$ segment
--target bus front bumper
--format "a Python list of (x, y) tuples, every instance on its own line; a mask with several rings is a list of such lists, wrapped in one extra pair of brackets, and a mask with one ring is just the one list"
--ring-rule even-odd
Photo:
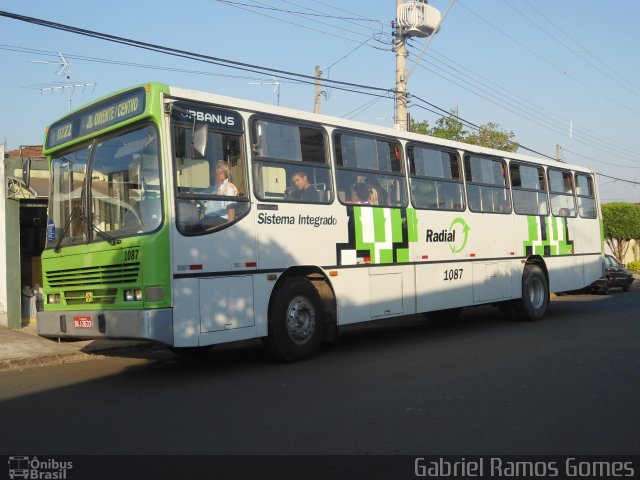
[(172, 346), (174, 341), (172, 309), (156, 309), (152, 310), (136, 310), (77, 312), (70, 311), (62, 312), (41, 311), (37, 313), (38, 334), (45, 337), (63, 338), (70, 337), (74, 338), (95, 339), (107, 338), (112, 339), (133, 339), (154, 341)]

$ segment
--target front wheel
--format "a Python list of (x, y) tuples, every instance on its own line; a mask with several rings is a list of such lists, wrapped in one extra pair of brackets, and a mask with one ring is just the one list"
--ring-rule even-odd
[(326, 316), (320, 297), (316, 289), (308, 279), (303, 277), (292, 277), (285, 280), (283, 284), (276, 293), (276, 297), (270, 311), (268, 323), (269, 333), (265, 341), (268, 352), (277, 359), (289, 362), (293, 362), (314, 356), (320, 348), (324, 335)]
[(522, 298), (511, 304), (512, 312), (518, 319), (530, 321), (537, 320), (543, 317), (549, 302), (549, 288), (545, 274), (539, 266), (531, 264), (525, 266), (522, 279)]

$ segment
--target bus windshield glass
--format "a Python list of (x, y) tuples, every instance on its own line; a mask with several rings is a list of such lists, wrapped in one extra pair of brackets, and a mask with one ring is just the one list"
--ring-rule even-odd
[(158, 137), (155, 127), (148, 125), (142, 128), (95, 140), (81, 149), (54, 156), (51, 163), (52, 190), (49, 206), (49, 223), (47, 227), (47, 248), (54, 248), (100, 240), (115, 242), (117, 238), (151, 232), (161, 226), (162, 218)]

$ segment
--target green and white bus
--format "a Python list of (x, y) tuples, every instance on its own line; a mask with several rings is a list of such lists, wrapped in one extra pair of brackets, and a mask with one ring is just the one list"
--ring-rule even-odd
[(335, 340), (341, 325), (420, 313), (453, 317), (464, 307), (493, 303), (507, 316), (531, 321), (544, 316), (550, 293), (584, 288), (602, 275), (602, 232), (594, 172), (585, 168), (331, 117), (152, 83), (109, 95), (60, 119), (48, 128), (44, 150), (50, 161), (51, 187), (43, 267), (45, 307), (38, 315), (39, 334), (48, 337), (146, 339), (187, 351), (239, 340), (263, 338), (270, 353), (290, 362), (314, 355), (324, 341)]

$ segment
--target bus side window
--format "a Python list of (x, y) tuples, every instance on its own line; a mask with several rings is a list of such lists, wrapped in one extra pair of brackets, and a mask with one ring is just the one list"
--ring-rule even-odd
[(352, 204), (359, 201), (354, 198), (354, 190), (364, 190), (356, 185), (360, 183), (365, 184), (369, 194), (367, 204), (372, 205), (390, 207), (404, 207), (407, 203), (407, 196), (402, 164), (402, 158), (400, 144), (392, 139), (374, 137), (370, 135), (348, 132), (335, 132), (334, 137), (334, 143), (337, 172), (336, 173), (340, 201), (345, 204)]
[(577, 214), (574, 193), (572, 173), (567, 170), (562, 170), (554, 168), (549, 168), (548, 173), (549, 187), (552, 213), (557, 216), (562, 216), (575, 217)]
[(546, 187), (545, 173), (544, 168), (540, 166), (524, 164), (512, 161), (510, 165), (510, 173), (515, 213), (523, 215), (548, 215), (548, 205)]
[(257, 118), (253, 120), (251, 132), (253, 149), (254, 192), (257, 198), (264, 201), (275, 201), (309, 203), (332, 203), (332, 183), (325, 145), (325, 134), (323, 129), (316, 125), (278, 119)]
[(487, 213), (507, 213), (511, 212), (511, 203), (508, 184), (506, 178), (506, 163), (503, 159), (475, 156), (477, 155), (465, 155), (465, 168), (467, 183), (467, 192), (469, 199), (469, 206), (472, 211)]
[(407, 150), (412, 189), (411, 193), (413, 203), (416, 208), (424, 208), (434, 210), (445, 210), (460, 211), (464, 209), (463, 188), (459, 158), (457, 153), (449, 151), (430, 145), (408, 145)]

